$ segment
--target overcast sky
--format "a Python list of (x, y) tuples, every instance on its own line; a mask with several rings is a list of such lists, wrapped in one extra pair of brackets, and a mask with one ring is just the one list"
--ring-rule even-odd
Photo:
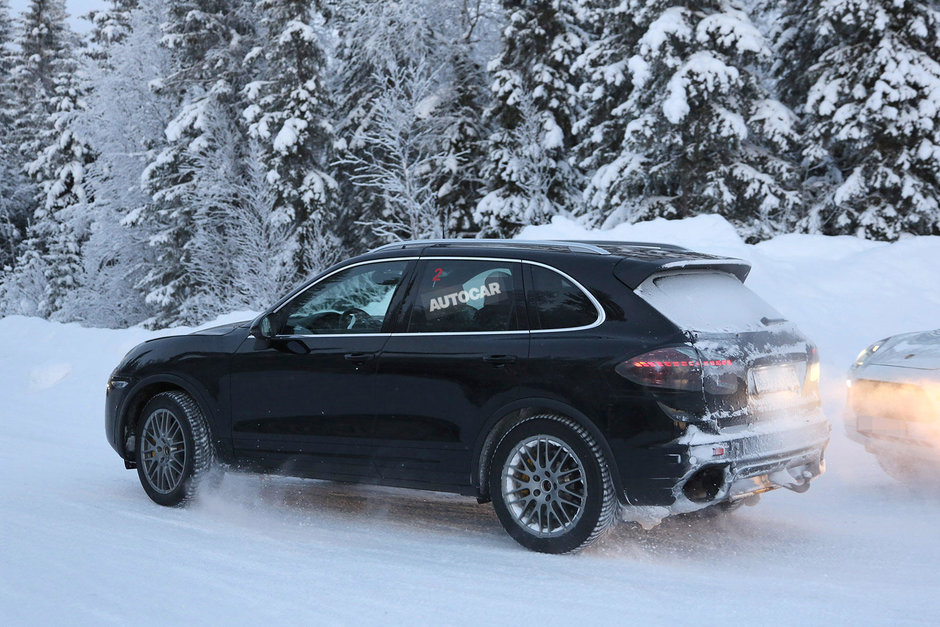
[[(88, 21), (81, 19), (81, 16), (86, 15), (89, 11), (99, 9), (105, 8), (108, 3), (104, 0), (66, 0), (67, 9), (70, 15), (70, 24), (74, 31), (84, 33), (91, 29)], [(29, 3), (29, 0), (10, 0), (11, 10), (15, 15), (22, 12)]]

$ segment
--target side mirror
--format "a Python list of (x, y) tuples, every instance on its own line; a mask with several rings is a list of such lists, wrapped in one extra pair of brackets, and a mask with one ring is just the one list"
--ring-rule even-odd
[(275, 337), (276, 333), (274, 321), (275, 315), (272, 313), (267, 313), (258, 317), (252, 324), (250, 330), (251, 335), (259, 339), (271, 339)]

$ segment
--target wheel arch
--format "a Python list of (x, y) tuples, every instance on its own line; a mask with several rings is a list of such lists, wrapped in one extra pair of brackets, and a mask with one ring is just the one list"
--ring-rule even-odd
[(583, 413), (566, 403), (550, 398), (533, 397), (519, 400), (502, 407), (489, 418), (481, 430), (473, 449), (471, 457), (471, 480), (479, 492), (481, 500), (488, 500), (489, 496), (487, 491), (489, 467), (489, 458), (502, 436), (517, 423), (526, 418), (542, 413), (554, 413), (562, 415), (576, 422), (594, 438), (604, 453), (614, 485), (616, 495), (622, 504), (626, 502), (616, 460), (606, 438), (596, 423)]
[[(179, 391), (188, 394), (196, 403), (206, 417), (215, 416), (209, 409), (213, 406), (209, 403), (208, 396), (199, 384), (179, 376), (170, 374), (150, 375), (136, 383), (126, 396), (125, 400), (119, 410), (119, 419), (116, 426), (118, 437), (116, 441), (121, 443), (123, 451), (122, 455), (126, 462), (136, 463), (134, 448), (132, 444), (131, 436), (136, 436), (135, 430), (137, 421), (143, 408), (149, 400), (158, 394), (171, 391)], [(210, 430), (214, 425), (214, 421), (210, 420)]]

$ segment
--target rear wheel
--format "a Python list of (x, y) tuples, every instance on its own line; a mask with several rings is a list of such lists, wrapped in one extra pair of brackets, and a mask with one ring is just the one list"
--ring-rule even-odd
[(138, 426), (136, 442), (136, 453), (138, 476), (145, 491), (152, 500), (164, 506), (176, 506), (184, 504), (193, 498), (199, 486), (208, 475), (213, 465), (213, 454), (207, 425), (203, 414), (191, 397), (184, 392), (163, 392), (153, 397), (143, 408)]
[(489, 489), (498, 518), (506, 530), (517, 542), (532, 550), (548, 553), (565, 553), (581, 549), (595, 540), (608, 528), (614, 516), (616, 500), (608, 466), (596, 441), (585, 429), (570, 419), (558, 415), (544, 414), (524, 420), (509, 430), (496, 447), (490, 464)]

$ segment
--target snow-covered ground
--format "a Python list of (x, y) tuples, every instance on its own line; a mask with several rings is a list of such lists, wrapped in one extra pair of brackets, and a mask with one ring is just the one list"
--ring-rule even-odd
[(188, 509), (166, 509), (153, 504), (105, 441), (103, 430), (104, 386), (108, 373), (128, 348), (155, 334), (141, 329), (101, 330), (16, 317), (0, 319), (0, 615), (4, 624), (174, 623), (193, 620), (202, 624), (340, 623), (535, 624), (683, 622), (695, 624), (757, 623), (761, 624), (936, 623), (940, 614), (940, 491), (913, 491), (885, 477), (872, 457), (843, 436), (840, 419), (844, 396), (843, 372), (858, 351), (872, 341), (897, 332), (940, 327), (940, 238), (915, 238), (888, 245), (847, 238), (788, 236), (747, 247), (720, 218), (702, 217), (679, 222), (654, 222), (590, 234), (565, 221), (526, 230), (524, 238), (572, 237), (670, 241), (700, 250), (743, 257), (755, 265), (748, 284), (804, 330), (820, 347), (826, 412), (834, 422), (828, 472), (804, 495), (779, 490), (721, 520), (668, 520), (650, 532), (620, 524), (605, 541), (574, 557), (527, 553), (504, 533), (489, 506), (456, 496), (259, 476), (227, 476), (219, 489)]

